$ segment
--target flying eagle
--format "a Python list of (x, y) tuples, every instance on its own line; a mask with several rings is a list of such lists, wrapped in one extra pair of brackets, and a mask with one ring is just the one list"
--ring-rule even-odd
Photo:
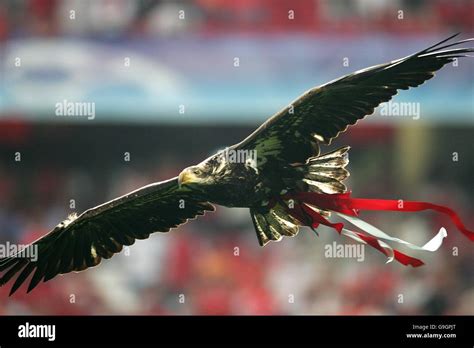
[[(474, 51), (474, 48), (452, 48), (460, 44), (473, 41), (469, 39), (448, 43), (456, 34), (437, 44), (412, 55), (387, 63), (364, 69), (311, 89), (269, 119), (243, 141), (215, 154), (198, 164), (185, 169), (175, 178), (151, 184), (88, 210), (79, 215), (71, 215), (47, 234), (26, 248), (37, 248), (37, 260), (32, 260), (21, 253), (0, 259), (0, 285), (4, 285), (17, 275), (10, 292), (10, 296), (32, 275), (27, 291), (31, 291), (41, 281), (47, 281), (60, 274), (81, 271), (98, 265), (103, 258), (108, 259), (138, 239), (147, 239), (152, 232), (167, 232), (185, 222), (214, 209), (213, 203), (229, 207), (248, 207), (261, 247), (272, 241), (279, 241), (284, 236), (295, 236), (300, 226), (308, 226), (314, 229), (321, 224), (332, 227), (342, 234), (374, 247), (385, 254), (390, 260), (394, 259), (406, 265), (419, 266), (422, 262), (392, 248), (386, 241), (401, 243), (415, 250), (436, 250), (447, 233), (442, 231), (422, 248), (388, 235), (358, 218), (358, 211), (364, 209), (410, 211), (432, 209), (448, 214), (456, 225), (469, 239), (474, 240), (474, 233), (466, 229), (456, 214), (450, 208), (423, 202), (407, 202), (401, 207), (396, 205), (397, 201), (360, 199), (351, 198), (343, 182), (350, 174), (345, 168), (348, 163), (347, 154), (350, 147), (344, 147), (320, 156), (320, 144), (327, 145), (350, 125), (373, 113), (376, 107), (392, 98), (398, 91), (421, 85), (445, 65)], [(345, 219), (364, 232), (349, 230), (342, 223), (332, 223), (329, 219), (331, 212)], [(243, 160), (236, 161), (228, 154), (247, 153)]]

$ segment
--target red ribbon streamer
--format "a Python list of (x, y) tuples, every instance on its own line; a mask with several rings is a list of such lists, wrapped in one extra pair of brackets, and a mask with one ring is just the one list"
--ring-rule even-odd
[[(334, 229), (340, 233), (345, 225), (342, 223), (332, 223), (320, 214), (306, 205), (302, 204), (298, 202), (293, 209), (287, 208), (288, 213), (304, 224), (305, 223), (310, 224), (311, 227), (317, 227), (320, 223)], [(414, 267), (418, 267), (424, 264), (421, 260), (414, 258), (395, 249), (393, 249), (394, 255), (393, 255), (396, 260), (406, 266), (410, 265)], [(375, 237), (358, 232), (354, 232), (363, 240), (368, 244), (389, 257), (389, 255), (386, 249), (381, 246), (379, 242)], [(305, 222), (309, 219), (312, 221)]]
[[(419, 259), (412, 257), (397, 250), (393, 249), (394, 254), (394, 258), (399, 262), (406, 266), (410, 265), (414, 267), (418, 267), (424, 265), (423, 261)], [(387, 251), (380, 245), (378, 240), (374, 237), (355, 231), (356, 234), (367, 243), (376, 249), (388, 256)]]
[(293, 199), (297, 201), (312, 204), (322, 209), (335, 211), (352, 216), (357, 216), (359, 210), (385, 210), (407, 212), (413, 212), (427, 210), (433, 210), (447, 215), (452, 221), (458, 229), (463, 234), (472, 241), (474, 241), (474, 232), (466, 228), (457, 214), (451, 209), (447, 207), (426, 202), (412, 201), (401, 201), (393, 200), (373, 199), (351, 198), (349, 192), (341, 194), (322, 194), (310, 192), (299, 192), (287, 194), (282, 198), (287, 199)]
[[(321, 209), (339, 212), (347, 215), (356, 216), (358, 215), (359, 210), (384, 210), (408, 212), (413, 212), (427, 210), (433, 210), (448, 215), (461, 233), (474, 242), (474, 232), (467, 229), (457, 214), (451, 209), (447, 207), (426, 202), (371, 199), (351, 198), (350, 192), (339, 194), (322, 194), (311, 192), (299, 192), (297, 193), (290, 193), (282, 196), (281, 199), (297, 201), (292, 209), (283, 204), (289, 214), (302, 223), (314, 228), (322, 224), (341, 232), (344, 225), (343, 223), (332, 223), (320, 214), (306, 205), (300, 203), (307, 203), (315, 206)], [(393, 249), (395, 259), (402, 264), (417, 267), (425, 264), (420, 260), (409, 256), (395, 249)], [(368, 244), (388, 256), (388, 252), (381, 245), (375, 237), (359, 232), (354, 232), (363, 240)], [(272, 201), (273, 205), (277, 201)]]

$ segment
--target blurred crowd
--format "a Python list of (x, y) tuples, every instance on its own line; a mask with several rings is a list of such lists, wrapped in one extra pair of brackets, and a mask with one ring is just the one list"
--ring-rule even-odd
[[(332, 243), (353, 243), (331, 230), (320, 228), (318, 236), (305, 227), (297, 236), (260, 248), (247, 209), (219, 209), (166, 234), (158, 233), (134, 245), (97, 267), (78, 274), (68, 274), (41, 284), (29, 295), (23, 287), (10, 299), (8, 286), (0, 288), (0, 314), (474, 314), (474, 256), (471, 243), (455, 229), (445, 217), (427, 213), (400, 214), (392, 213), (363, 214), (364, 218), (388, 233), (421, 245), (432, 237), (444, 225), (450, 235), (437, 253), (409, 253), (425, 260), (426, 266), (415, 269), (394, 263), (387, 264), (383, 255), (368, 246), (365, 250), (365, 261), (359, 262), (353, 258), (325, 258), (325, 246)], [(119, 136), (106, 127), (98, 127), (100, 132), (81, 127), (74, 133), (70, 127), (22, 130), (9, 126), (11, 136), (2, 138), (0, 176), (0, 242), (28, 243), (42, 236), (73, 211), (80, 211), (149, 183), (173, 177), (184, 167), (200, 160), (213, 148), (203, 141), (212, 138), (195, 128), (195, 139), (202, 139), (190, 149), (187, 142), (178, 141), (188, 134), (178, 129), (142, 128), (135, 131), (118, 127), (121, 144), (113, 143)], [(396, 141), (392, 131), (378, 132), (364, 127), (343, 138), (353, 146), (349, 168), (353, 174), (348, 183), (357, 197), (419, 199), (445, 204), (457, 209), (469, 228), (473, 226), (472, 178), (460, 176), (460, 172), (470, 171), (465, 161), (450, 168), (441, 151), (428, 166), (425, 176), (410, 190), (400, 184), (404, 169), (394, 160)], [(207, 131), (215, 136), (216, 144), (241, 135), (210, 127)], [(453, 133), (461, 143), (470, 135), (454, 130), (449, 135), (433, 134), (436, 139), (453, 139)], [(131, 163), (124, 163), (118, 149), (133, 143)], [(10, 157), (14, 149), (21, 149), (24, 162), (14, 163)], [(164, 134), (181, 136), (171, 145)], [(70, 208), (70, 198), (75, 200), (75, 209)], [(450, 149), (445, 140), (438, 145)], [(249, 129), (240, 129), (244, 135)]]
[(303, 32), (312, 33), (349, 33), (354, 34), (366, 32), (376, 33), (381, 32), (413, 33), (420, 32), (458, 31), (469, 32), (473, 30), (472, 17), (474, 3), (469, 0), (317, 0), (237, 0), (233, 1), (221, 0), (83, 0), (1, 0), (0, 5), (0, 41), (9, 37), (38, 35), (51, 36), (71, 35), (113, 37), (139, 37), (158, 35), (170, 35), (182, 32), (190, 33), (219, 34), (228, 32), (261, 33)]

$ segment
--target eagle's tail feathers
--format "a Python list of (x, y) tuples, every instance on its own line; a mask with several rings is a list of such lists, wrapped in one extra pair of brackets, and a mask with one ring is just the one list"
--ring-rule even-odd
[(342, 182), (349, 176), (349, 172), (345, 168), (349, 161), (348, 156), (349, 146), (346, 146), (320, 156), (308, 158), (305, 164), (299, 166), (299, 169), (303, 171), (303, 177), (302, 182), (304, 191), (329, 194), (342, 193), (346, 192), (347, 188)]

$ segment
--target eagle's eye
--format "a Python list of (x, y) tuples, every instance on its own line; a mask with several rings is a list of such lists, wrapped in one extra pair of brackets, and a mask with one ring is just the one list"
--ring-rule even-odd
[(203, 172), (199, 167), (198, 169), (197, 167), (193, 169), (193, 173), (198, 176), (202, 175), (203, 173)]

